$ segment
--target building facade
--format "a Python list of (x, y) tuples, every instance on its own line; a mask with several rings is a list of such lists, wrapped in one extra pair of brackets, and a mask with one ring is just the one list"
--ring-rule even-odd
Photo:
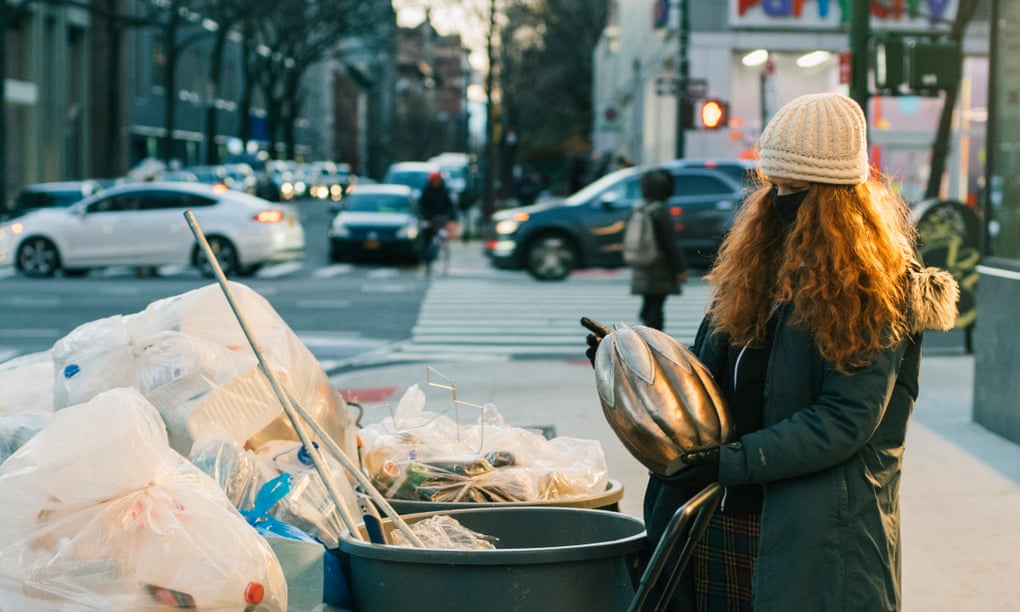
[[(163, 157), (168, 125), (172, 124), (169, 157), (183, 165), (208, 163), (244, 151), (241, 143), (248, 142), (249, 151), (277, 157), (286, 155), (281, 146), (270, 152), (266, 102), (260, 90), (252, 89), (250, 103), (245, 103), (243, 39), (236, 30), (225, 32), (221, 76), (218, 87), (212, 87), (211, 61), (218, 25), (201, 14), (182, 12), (180, 23), (158, 22), (153, 7), (179, 5), (148, 0), (104, 0), (91, 3), (91, 10), (66, 3), (6, 1), (2, 59), (4, 70), (4, 190), (0, 202), (10, 201), (24, 185), (45, 181), (119, 177), (144, 158)], [(372, 23), (383, 35), (345, 41), (307, 72), (301, 82), (301, 105), (294, 132), (294, 157), (300, 161), (327, 160), (350, 163), (356, 172), (381, 171), (390, 163), (395, 81), (396, 17), (389, 6), (389, 24)], [(170, 61), (175, 67), (172, 85), (166, 81)], [(209, 155), (210, 134), (215, 155)], [(169, 41), (179, 47), (171, 53)]]
[(393, 149), (394, 161), (424, 160), (445, 151), (466, 151), (468, 120), (466, 98), (470, 75), (467, 69), (467, 52), (458, 34), (439, 35), (427, 15), (425, 21), (414, 27), (400, 28), (398, 32), (396, 62), (397, 78), (395, 92), (396, 108)]
[(87, 172), (88, 144), (91, 138), (89, 111), (92, 88), (89, 80), (91, 19), (87, 12), (74, 7), (41, 3), (8, 3), (3, 41), (4, 90), (4, 148), (6, 193), (0, 195), (6, 201), (24, 184), (58, 176), (81, 177)]

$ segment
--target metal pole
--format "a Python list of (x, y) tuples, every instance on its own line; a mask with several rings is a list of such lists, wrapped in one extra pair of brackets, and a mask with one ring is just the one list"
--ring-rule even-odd
[(496, 6), (496, 0), (489, 0), (489, 19), (486, 45), (488, 64), (485, 82), (486, 102), (487, 106), (486, 115), (486, 131), (484, 157), (485, 170), (482, 209), (482, 222), (487, 224), (495, 210), (495, 180), (497, 169), (495, 140), (496, 136), (496, 119), (494, 115), (494, 83), (495, 65), (494, 41), (496, 22), (495, 16)]
[(857, 101), (864, 113), (866, 120), (868, 116), (868, 101), (869, 97), (868, 86), (870, 24), (870, 0), (851, 0), (851, 15), (849, 33), (849, 44), (852, 58), (851, 69), (850, 97)]
[[(284, 411), (288, 417), (301, 442), (307, 450), (315, 467), (352, 538), (363, 539), (354, 520), (342, 502), (342, 498), (331, 477), (328, 468), (305, 428), (305, 422), (312, 424), (312, 419), (301, 409), (297, 408), (276, 377), (238, 307), (222, 269), (195, 217), (191, 210), (185, 210), (184, 216), (192, 232), (202, 249), (215, 275), (219, 285), (257, 360), (261, 370), (266, 377)], [(366, 492), (372, 493), (374, 488), (332, 440), (320, 433), (322, 440), (334, 453), (344, 466), (364, 487), (367, 482)], [(422, 542), (403, 520), (394, 513), (393, 520), (414, 546), (425, 547)], [(316, 423), (311, 426), (319, 431)]]
[(689, 106), (690, 102), (687, 95), (687, 83), (689, 76), (688, 45), (689, 20), (688, 13), (688, 0), (678, 0), (677, 7), (678, 13), (678, 75), (676, 97), (676, 124), (675, 157), (681, 159), (685, 157), (685, 134), (686, 128), (685, 119), (688, 115)]

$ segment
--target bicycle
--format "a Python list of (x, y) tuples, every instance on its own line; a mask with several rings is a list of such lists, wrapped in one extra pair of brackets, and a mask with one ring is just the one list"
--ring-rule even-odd
[(428, 238), (427, 250), (425, 258), (425, 272), (426, 276), (432, 275), (434, 266), (440, 275), (446, 276), (449, 272), (450, 266), (449, 232), (445, 221), (437, 220), (434, 225), (438, 226), (434, 230), (430, 221), (423, 221), (422, 226)]

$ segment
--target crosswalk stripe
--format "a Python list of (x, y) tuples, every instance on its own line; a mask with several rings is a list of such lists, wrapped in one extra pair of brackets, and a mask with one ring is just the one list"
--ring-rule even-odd
[[(538, 356), (567, 359), (583, 358), (585, 330), (579, 325), (579, 317), (583, 314), (609, 325), (616, 323), (636, 324), (641, 297), (629, 294), (626, 277), (583, 278), (583, 282), (537, 283), (529, 279), (498, 279), (475, 277), (435, 278), (426, 294), (410, 339), (393, 345), (386, 351), (364, 356), (356, 361), (362, 366), (411, 361), (438, 362), (448, 360), (505, 360)], [(697, 282), (686, 285), (683, 296), (671, 297), (666, 304), (666, 332), (685, 343), (691, 342), (701, 321), (708, 293), (707, 284)]]

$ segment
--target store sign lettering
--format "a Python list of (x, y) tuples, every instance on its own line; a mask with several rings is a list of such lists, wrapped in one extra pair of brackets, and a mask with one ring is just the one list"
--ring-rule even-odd
[[(940, 21), (946, 18), (952, 0), (892, 0), (886, 3), (871, 3), (870, 11), (873, 16), (886, 19), (901, 19), (908, 16), (916, 16), (922, 13), (933, 21)], [(802, 17), (807, 0), (738, 0), (738, 15), (743, 16), (751, 9), (759, 5), (764, 13), (771, 17)], [(829, 16), (831, 0), (817, 0), (813, 3), (818, 17), (825, 18)], [(835, 0), (844, 16), (849, 15), (851, 0)]]

